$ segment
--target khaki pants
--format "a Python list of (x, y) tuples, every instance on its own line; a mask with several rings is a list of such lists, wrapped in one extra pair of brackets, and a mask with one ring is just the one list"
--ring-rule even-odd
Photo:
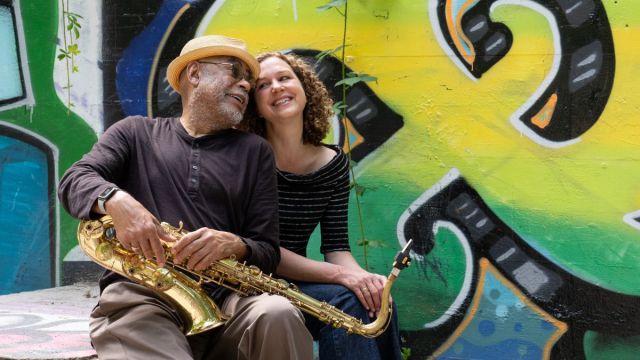
[(232, 316), (223, 326), (203, 333), (187, 337), (180, 331), (181, 319), (173, 307), (152, 291), (140, 285), (128, 282), (117, 282), (104, 289), (98, 304), (91, 315), (90, 328), (91, 339), (100, 359), (217, 359), (312, 359), (312, 338), (305, 326), (302, 313), (283, 297), (265, 294), (242, 298), (235, 294), (230, 295), (221, 307), (221, 311)]

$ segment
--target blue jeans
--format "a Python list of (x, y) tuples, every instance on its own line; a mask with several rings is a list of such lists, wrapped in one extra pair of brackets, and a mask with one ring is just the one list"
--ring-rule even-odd
[[(344, 329), (325, 324), (316, 318), (305, 313), (306, 326), (314, 338), (318, 342), (319, 356), (320, 360), (339, 359), (355, 360), (359, 359), (374, 360), (378, 359), (385, 360), (402, 360), (399, 330), (397, 320), (397, 313), (394, 303), (392, 317), (389, 325), (385, 332), (374, 339), (354, 334), (348, 335)], [(318, 300), (327, 302), (346, 313), (366, 323), (372, 322), (367, 312), (354, 293), (342, 285), (318, 283), (296, 282), (296, 284), (302, 292)]]

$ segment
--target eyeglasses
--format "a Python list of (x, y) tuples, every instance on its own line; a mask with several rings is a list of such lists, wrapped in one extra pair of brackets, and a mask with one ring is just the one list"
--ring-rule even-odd
[(231, 70), (231, 74), (234, 79), (238, 81), (243, 79), (247, 81), (253, 87), (255, 83), (254, 80), (253, 75), (250, 70), (245, 67), (239, 62), (216, 62), (212, 61), (198, 60), (199, 63), (211, 64), (215, 65), (224, 66)]

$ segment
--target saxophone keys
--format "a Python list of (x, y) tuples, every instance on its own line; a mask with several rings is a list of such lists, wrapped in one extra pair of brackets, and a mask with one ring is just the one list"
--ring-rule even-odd
[(80, 231), (85, 238), (89, 238), (94, 240), (102, 237), (104, 230), (102, 224), (98, 219), (94, 221), (86, 221), (83, 225)]
[(261, 274), (262, 272), (258, 267), (254, 265), (251, 265), (246, 268), (248, 269), (250, 274), (254, 276), (257, 276)]
[(283, 279), (276, 279), (276, 283), (278, 288), (281, 290), (286, 290), (290, 288), (291, 286), (291, 284), (285, 280)]
[(104, 232), (105, 238), (108, 240), (112, 241), (116, 239), (116, 231), (114, 227), (108, 227)]
[(164, 292), (172, 288), (175, 282), (175, 279), (171, 271), (165, 268), (158, 268), (151, 274), (151, 278), (153, 285), (156, 290)]
[(139, 256), (134, 254), (135, 255), (126, 256), (123, 262), (123, 268), (127, 275), (132, 277), (137, 278), (138, 273), (145, 269), (144, 259)]

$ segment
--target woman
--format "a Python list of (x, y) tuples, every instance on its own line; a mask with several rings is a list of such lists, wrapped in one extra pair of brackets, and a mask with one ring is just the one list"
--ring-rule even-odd
[[(317, 299), (326, 301), (353, 316), (367, 322), (380, 310), (382, 292), (386, 278), (366, 271), (359, 266), (350, 252), (347, 228), (347, 218), (349, 191), (349, 168), (348, 159), (339, 147), (320, 143), (329, 130), (329, 121), (332, 115), (332, 102), (325, 87), (306, 63), (298, 57), (277, 53), (269, 53), (258, 56), (261, 72), (253, 93), (253, 98), (241, 127), (264, 137), (269, 141), (274, 151), (278, 176), (281, 261), (276, 273), (295, 282), (302, 291)], [(319, 343), (320, 359), (401, 359), (399, 337), (394, 311), (394, 319), (386, 332), (375, 340), (359, 336), (347, 336), (343, 329), (336, 329), (307, 316), (307, 326)], [(321, 229), (321, 249), (326, 261), (316, 261), (306, 257), (306, 249), (309, 237), (319, 222)]]

